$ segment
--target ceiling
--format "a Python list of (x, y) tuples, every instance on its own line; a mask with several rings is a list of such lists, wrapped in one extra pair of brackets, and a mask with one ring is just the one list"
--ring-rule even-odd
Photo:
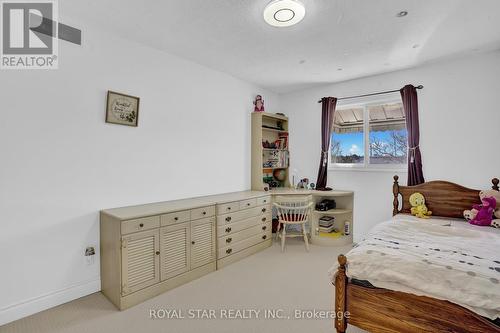
[[(264, 22), (262, 13), (269, 0), (149, 0), (145, 1), (129, 0), (65, 0), (59, 2), (60, 17), (67, 15), (79, 18), (132, 40), (179, 56), (221, 71), (279, 93), (284, 93), (321, 84), (346, 80), (415, 66), (433, 60), (500, 48), (500, 0), (301, 0), (306, 8), (306, 15), (302, 22), (292, 27), (280, 28), (271, 27)], [(402, 18), (396, 17), (399, 11), (408, 11), (408, 15)]]

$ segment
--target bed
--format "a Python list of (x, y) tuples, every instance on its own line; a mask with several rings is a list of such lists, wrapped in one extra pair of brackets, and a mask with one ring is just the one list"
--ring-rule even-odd
[[(334, 267), (332, 277), (335, 288), (335, 314), (334, 325), (338, 333), (345, 333), (349, 324), (371, 332), (401, 333), (410, 332), (500, 332), (497, 316), (500, 312), (500, 257), (499, 253), (500, 229), (471, 226), (462, 219), (462, 211), (479, 202), (479, 191), (444, 181), (433, 181), (414, 186), (399, 186), (398, 176), (394, 176), (393, 193), (393, 219), (376, 226), (369, 236), (346, 255), (338, 256), (338, 267)], [(427, 205), (434, 217), (428, 220), (418, 220), (410, 215), (409, 195), (418, 191), (425, 196)], [(499, 180), (494, 178), (492, 188), (498, 191)], [(497, 246), (493, 252), (490, 246)]]

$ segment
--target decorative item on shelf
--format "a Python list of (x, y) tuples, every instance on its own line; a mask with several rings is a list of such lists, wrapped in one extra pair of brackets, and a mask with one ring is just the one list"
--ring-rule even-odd
[(138, 126), (139, 106), (139, 97), (132, 96), (119, 93), (111, 91), (108, 91), (107, 95), (106, 116), (106, 122), (115, 124), (126, 125), (136, 127)]
[(268, 184), (270, 188), (275, 188), (279, 187), (279, 183), (273, 180), (270, 181), (266, 184)]
[(315, 184), (314, 183), (310, 183), (309, 187), (310, 187), (311, 190), (314, 190), (315, 188)]
[(308, 178), (305, 178), (300, 180), (297, 186), (297, 188), (302, 189), (306, 189), (308, 188), (309, 180)]
[(277, 147), (277, 146), (276, 142), (271, 143), (267, 140), (262, 143), (263, 147), (263, 148), (270, 149), (276, 149)]
[(287, 173), (285, 169), (277, 169), (273, 171), (273, 174), (274, 178), (281, 182), (285, 181)]
[(253, 101), (254, 107), (254, 112), (264, 112), (265, 110), (264, 105), (264, 101), (261, 95), (257, 95), (255, 98), (254, 103)]
[(286, 117), (287, 116), (283, 113), (277, 112), (279, 113), (275, 113), (278, 115)]
[(344, 223), (344, 235), (346, 235), (346, 236), (350, 234), (350, 229), (351, 229), (350, 225), (350, 221), (346, 220)]
[(316, 204), (316, 210), (319, 211), (327, 211), (331, 209), (335, 209), (336, 208), (336, 204), (335, 200), (331, 199), (323, 199), (322, 201)]

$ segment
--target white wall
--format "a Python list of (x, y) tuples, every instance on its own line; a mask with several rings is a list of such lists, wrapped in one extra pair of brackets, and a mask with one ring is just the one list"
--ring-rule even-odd
[[(276, 95), (230, 76), (158, 51), (135, 44), (91, 29), (91, 25), (76, 24), (84, 30), (83, 47), (60, 42), (59, 71), (1, 71), (0, 76), (1, 119), (0, 124), (0, 219), (2, 229), (0, 233), (0, 325), (50, 306), (99, 290), (99, 259), (91, 267), (84, 264), (84, 249), (89, 245), (99, 246), (99, 230), (98, 210), (106, 208), (248, 189), (250, 185), (250, 115), (253, 98), (258, 92), (264, 95), (267, 111), (279, 112)], [(139, 128), (104, 123), (106, 93), (108, 89), (141, 97)]]
[[(500, 142), (500, 79), (500, 51), (490, 53), (430, 64), (417, 68), (334, 84), (288, 94), (282, 96), (282, 107), (291, 117), (290, 123), (291, 161), (294, 168), (298, 169), (301, 175), (316, 179), (320, 153), (320, 134), (321, 108), (317, 100), (325, 96), (342, 97), (387, 90), (397, 89), (409, 83), (422, 84), (426, 87), (419, 91), (419, 104), (421, 141), (420, 145), (423, 157), (424, 173), (426, 180), (444, 179), (475, 188), (485, 188), (491, 186), (490, 179), (495, 176), (500, 178), (500, 156), (498, 146)], [(355, 191), (355, 207), (354, 236), (356, 241), (360, 240), (373, 225), (392, 216), (392, 172), (329, 171), (329, 186), (339, 189), (351, 189)], [(406, 185), (406, 173), (400, 173), (401, 183)]]

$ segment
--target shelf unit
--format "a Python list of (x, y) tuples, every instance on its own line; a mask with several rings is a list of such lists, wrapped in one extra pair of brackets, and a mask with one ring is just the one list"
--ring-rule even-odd
[[(353, 243), (353, 202), (354, 196), (353, 192), (343, 191), (332, 191), (330, 192), (324, 192), (320, 196), (319, 192), (314, 198), (315, 203), (319, 203), (324, 199), (333, 199), (336, 203), (336, 208), (324, 211), (313, 210), (311, 217), (311, 243), (322, 246), (341, 246), (348, 245)], [(323, 216), (335, 216), (334, 227), (339, 233), (338, 236), (322, 234), (319, 230), (319, 219)], [(349, 235), (344, 235), (344, 221), (350, 221), (350, 231)]]
[[(289, 176), (290, 176), (289, 167), (290, 163), (289, 160), (288, 123), (288, 117), (271, 113), (261, 112), (255, 112), (251, 114), (252, 120), (252, 158), (251, 185), (253, 190), (263, 190), (266, 183), (270, 181), (276, 181), (279, 187), (290, 187)], [(277, 148), (264, 148), (263, 143), (267, 141), (272, 144), (281, 139), (281, 146)], [(282, 173), (283, 177), (281, 180), (276, 177), (278, 172)], [(275, 164), (269, 165), (265, 163), (271, 161)]]

